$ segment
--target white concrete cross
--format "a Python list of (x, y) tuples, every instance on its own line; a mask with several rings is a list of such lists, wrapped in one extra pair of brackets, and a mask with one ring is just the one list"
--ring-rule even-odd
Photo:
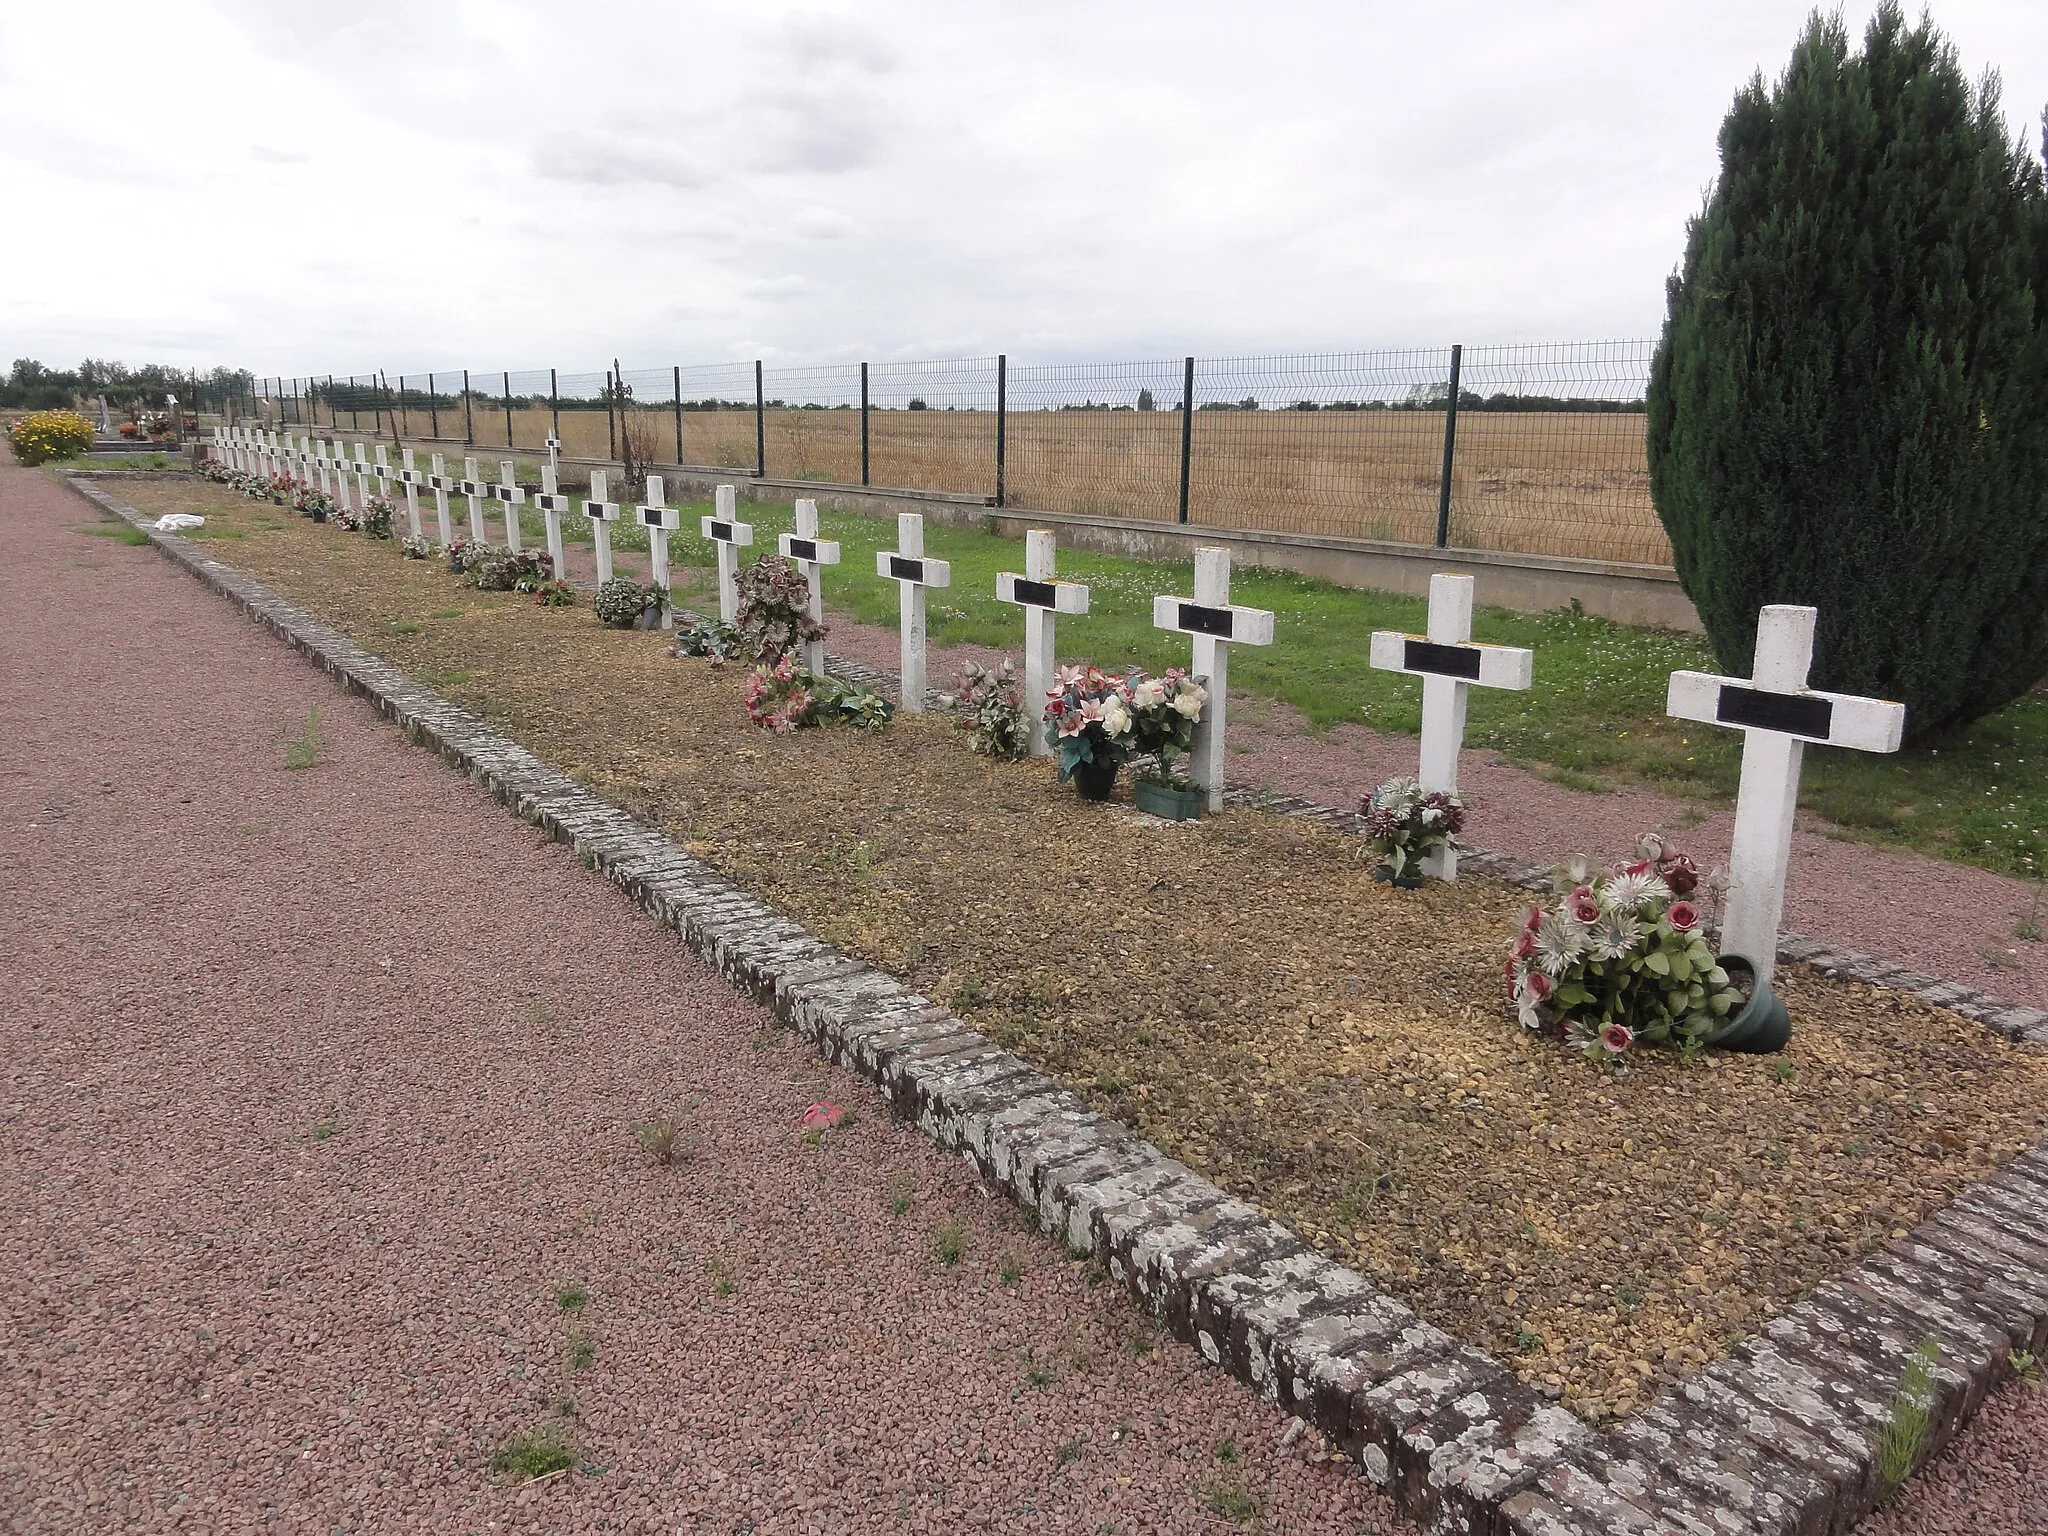
[(414, 450), (410, 448), (401, 448), (402, 466), (397, 472), (397, 477), (404, 487), (411, 538), (417, 540), (422, 537), (418, 496), (418, 488), (424, 478), (416, 467)]
[[(819, 538), (818, 506), (814, 499), (797, 499), (794, 504), (795, 531), (778, 536), (779, 553), (796, 563), (807, 579), (810, 617), (822, 627), (823, 618), (821, 566), (841, 562), (840, 544)], [(814, 675), (822, 676), (825, 668), (825, 649), (823, 639), (806, 642), (804, 666)]]
[(491, 487), (480, 479), (475, 457), (466, 457), (464, 461), (464, 474), (458, 488), (467, 499), (471, 540), (485, 545), (489, 540), (480, 503), (492, 497)]
[(361, 507), (366, 510), (371, 496), (369, 481), (372, 472), (369, 463), (364, 459), (365, 445), (359, 441), (354, 446), (354, 460), (352, 468), (356, 481)]
[(716, 549), (718, 590), (721, 622), (730, 625), (736, 622), (738, 609), (736, 582), (739, 548), (752, 546), (755, 541), (753, 525), (738, 522), (736, 514), (736, 488), (728, 483), (715, 487), (715, 513), (701, 516), (700, 524), (701, 536), (714, 543)]
[(1044, 739), (1043, 718), (1056, 667), (1056, 615), (1080, 615), (1089, 612), (1090, 588), (1085, 584), (1055, 580), (1056, 536), (1051, 530), (1026, 531), (1026, 573), (1022, 576), (1007, 572), (996, 575), (996, 594), (999, 600), (1025, 609), (1025, 659), (1024, 706), (1030, 718), (1029, 746), (1032, 755), (1050, 755), (1053, 749)]
[[(1419, 783), (1425, 792), (1457, 793), (1459, 756), (1466, 722), (1468, 688), (1473, 685), (1514, 690), (1530, 689), (1533, 676), (1533, 652), (1526, 648), (1471, 643), (1470, 639), (1475, 585), (1471, 576), (1437, 573), (1431, 577), (1426, 636), (1376, 630), (1369, 641), (1371, 667), (1423, 677)], [(1447, 845), (1422, 860), (1423, 873), (1448, 881), (1457, 879), (1457, 850)]]
[(898, 549), (876, 552), (877, 574), (896, 580), (899, 586), (901, 707), (906, 713), (924, 711), (927, 672), (926, 588), (950, 586), (950, 563), (925, 557), (922, 513), (906, 512), (898, 514)]
[(526, 501), (526, 492), (516, 484), (516, 467), (513, 460), (500, 461), (500, 483), (491, 489), (491, 494), (503, 505), (506, 528), (506, 547), (515, 554), (521, 551), (519, 520), (517, 509)]
[(1236, 606), (1229, 603), (1230, 555), (1224, 548), (1198, 548), (1195, 552), (1193, 601), (1162, 595), (1154, 598), (1154, 627), (1192, 636), (1192, 673), (1204, 682), (1208, 700), (1195, 727), (1189, 749), (1190, 775), (1206, 793), (1209, 810), (1220, 810), (1225, 784), (1227, 715), (1228, 653), (1231, 643), (1267, 645), (1273, 642), (1274, 616), (1271, 611)]
[(1745, 737), (1721, 941), (1722, 953), (1744, 956), (1755, 966), (1759, 987), (1768, 983), (1774, 969), (1804, 746), (1808, 741), (1878, 753), (1897, 752), (1902, 742), (1906, 708), (1898, 703), (1808, 689), (1817, 610), (1805, 606), (1769, 605), (1761, 610), (1751, 679), (1735, 679), (1685, 670), (1671, 674), (1666, 713), (1681, 719), (1742, 729)]
[(329, 462), (334, 475), (334, 498), (338, 508), (348, 511), (352, 506), (348, 479), (350, 467), (345, 450), (345, 444), (338, 438), (333, 441), (333, 456)]
[(299, 445), (298, 460), (300, 481), (309, 488), (315, 484), (318, 464), (316, 445), (311, 438), (303, 435), (298, 440)]
[(611, 580), (613, 575), (610, 524), (619, 518), (622, 510), (619, 504), (607, 502), (608, 479), (606, 471), (592, 470), (590, 480), (590, 493), (583, 505), (584, 513), (591, 523), (597, 576), (600, 583)]
[(670, 586), (668, 567), (668, 534), (680, 528), (679, 511), (666, 506), (662, 476), (649, 474), (646, 479), (647, 502), (634, 508), (640, 523), (647, 533), (649, 547), (651, 582), (663, 594), (662, 626), (673, 628), (673, 611), (669, 596)]
[(396, 477), (396, 472), (389, 462), (387, 446), (380, 441), (374, 448), (375, 461), (371, 469), (378, 483), (378, 494), (389, 500), (391, 484)]
[(542, 488), (533, 498), (533, 503), (543, 515), (547, 548), (553, 575), (557, 579), (567, 579), (561, 529), (561, 517), (573, 509), (570, 498), (559, 492), (556, 467), (551, 450), (551, 462), (541, 469)]
[(436, 453), (431, 456), (431, 468), (426, 483), (435, 494), (439, 542), (445, 549), (453, 540), (448, 494), (457, 487), (458, 482), (447, 474), (443, 455)]
[(317, 479), (319, 488), (323, 493), (331, 494), (330, 469), (327, 440), (315, 440), (313, 444), (313, 452), (310, 462)]
[(263, 445), (264, 468), (267, 475), (274, 477), (285, 472), (276, 431), (272, 430), (264, 434)]

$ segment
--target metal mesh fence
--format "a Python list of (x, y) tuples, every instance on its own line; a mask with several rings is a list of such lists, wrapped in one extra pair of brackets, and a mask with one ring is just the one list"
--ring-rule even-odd
[(1654, 343), (1630, 341), (1467, 348), (1463, 350), (1456, 449), (1452, 465), (1449, 543), (1463, 547), (1670, 564), (1670, 547), (1650, 500), (1642, 404)]
[(277, 420), (537, 453), (557, 431), (570, 458), (679, 464), (778, 479), (967, 495), (1048, 512), (1668, 565), (1670, 550), (1649, 498), (1642, 413), (1653, 343), (1629, 341), (1012, 366), (997, 358), (788, 367), (743, 362), (677, 368), (492, 371), (462, 370), (265, 381)]

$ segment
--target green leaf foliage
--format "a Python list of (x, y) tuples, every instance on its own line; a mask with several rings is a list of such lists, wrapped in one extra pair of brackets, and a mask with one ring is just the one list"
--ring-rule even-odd
[(1651, 489), (1683, 579), (1725, 671), (1748, 673), (1760, 606), (1795, 602), (1819, 609), (1813, 685), (1904, 701), (1914, 740), (1964, 723), (2021, 695), (2048, 670), (2048, 211), (2038, 159), (2007, 136), (1994, 75), (1972, 88), (1951, 45), (1927, 22), (1909, 29), (1895, 3), (1882, 4), (1855, 54), (1839, 16), (1815, 14), (1774, 87), (1758, 76), (1739, 94), (1720, 131), (1722, 174), (1688, 233), (1648, 391)]

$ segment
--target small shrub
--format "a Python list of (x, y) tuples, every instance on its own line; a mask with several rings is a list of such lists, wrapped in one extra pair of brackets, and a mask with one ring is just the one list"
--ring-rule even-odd
[(809, 642), (822, 639), (827, 631), (809, 613), (810, 586), (807, 579), (792, 562), (779, 555), (765, 555), (737, 573), (738, 610), (736, 627), (741, 651), (759, 667), (772, 668)]
[(503, 547), (486, 545), (474, 547), (465, 553), (462, 576), (465, 583), (480, 590), (533, 593), (552, 579), (551, 559), (545, 553), (529, 550), (515, 552)]
[(658, 611), (662, 600), (658, 590), (642, 586), (628, 578), (615, 576), (601, 584), (595, 596), (594, 609), (600, 622), (609, 627), (632, 628), (640, 621), (643, 613), (652, 608)]
[(69, 410), (46, 410), (29, 413), (7, 429), (8, 440), (19, 463), (25, 466), (33, 466), (55, 459), (71, 458), (86, 451), (93, 441), (94, 429), (86, 417)]
[(695, 1148), (698, 1138), (687, 1133), (689, 1125), (695, 1114), (705, 1101), (705, 1095), (700, 1093), (692, 1097), (675, 1117), (657, 1119), (636, 1127), (636, 1133), (642, 1148), (658, 1166), (673, 1166), (686, 1159)]
[(969, 732), (972, 751), (1006, 761), (1019, 760), (1028, 753), (1034, 722), (1022, 699), (1022, 684), (1013, 661), (1006, 657), (993, 671), (970, 661), (964, 668), (958, 686), (958, 699), (966, 711), (964, 726)]
[(934, 1232), (933, 1240), (934, 1252), (942, 1266), (950, 1268), (956, 1266), (964, 1256), (967, 1246), (967, 1233), (964, 1224), (956, 1218), (941, 1224)]

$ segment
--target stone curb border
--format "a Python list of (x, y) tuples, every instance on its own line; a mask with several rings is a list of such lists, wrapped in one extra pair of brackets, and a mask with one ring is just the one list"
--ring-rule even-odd
[(153, 546), (467, 772), (515, 812), (569, 845), (738, 988), (760, 1001), (831, 1061), (863, 1074), (905, 1116), (1035, 1213), (1044, 1231), (1104, 1265), (1150, 1315), (1257, 1391), (1320, 1428), (1425, 1529), (1464, 1536), (1736, 1536), (1844, 1532), (1887, 1491), (1874, 1450), (1907, 1359), (1923, 1340), (1939, 1345), (1926, 1455), (1946, 1445), (2006, 1373), (2013, 1351), (2048, 1352), (2048, 1147), (2032, 1150), (1766, 1325), (1765, 1330), (1610, 1431), (1597, 1431), (1536, 1395), (1491, 1357), (1462, 1345), (1248, 1204), (1232, 1197), (882, 972), (836, 950), (718, 877), (686, 852), (255, 581), (82, 479), (66, 479), (85, 499), (146, 532)]

